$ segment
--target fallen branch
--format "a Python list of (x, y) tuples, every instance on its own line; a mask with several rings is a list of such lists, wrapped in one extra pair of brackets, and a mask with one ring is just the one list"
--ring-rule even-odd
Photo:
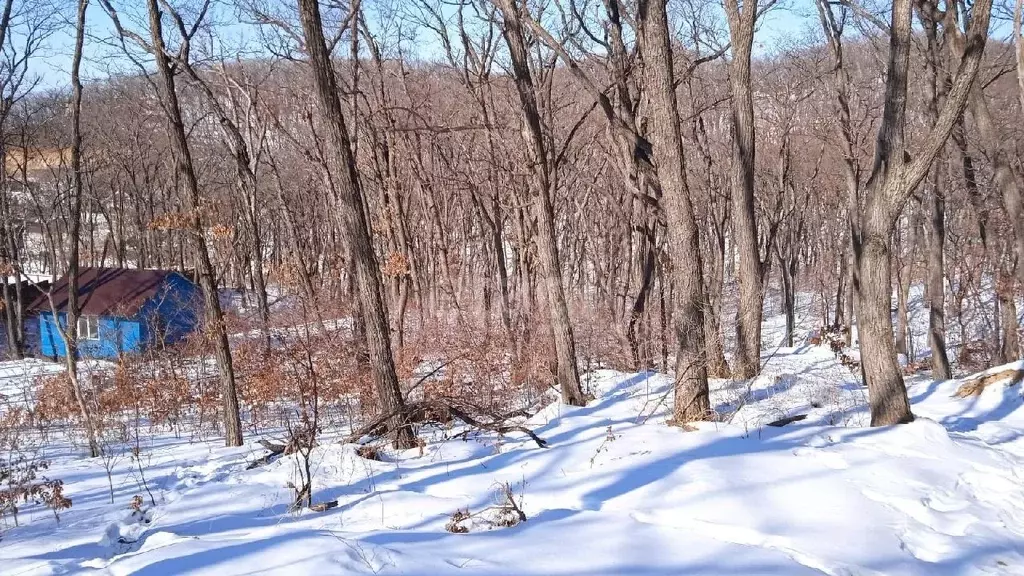
[(323, 502), (315, 504), (309, 507), (310, 510), (317, 512), (322, 512), (338, 507), (339, 503), (336, 499), (331, 501)]
[[(365, 425), (352, 432), (344, 441), (348, 443), (356, 443), (365, 436), (382, 436), (394, 434), (396, 430), (385, 430), (386, 423), (396, 416), (401, 416), (402, 423), (399, 428), (426, 421), (429, 414), (448, 414), (477, 429), (502, 434), (513, 432), (520, 432), (530, 437), (539, 447), (546, 448), (548, 443), (525, 426), (508, 423), (511, 418), (530, 415), (521, 409), (504, 414), (496, 413), (468, 402), (441, 398), (418, 401), (407, 404), (403, 409), (379, 415)], [(474, 413), (482, 415), (477, 417)]]
[(1004, 381), (1008, 381), (1008, 386), (1012, 386), (1017, 384), (1024, 380), (1024, 370), (1014, 369), (1009, 369), (1000, 372), (965, 380), (959, 387), (953, 397), (964, 398), (980, 395), (985, 388), (991, 385)]
[(807, 418), (808, 414), (800, 414), (796, 415), (787, 417), (768, 423), (767, 426), (774, 427), (781, 427), (785, 426), (794, 422), (801, 421)]
[(520, 425), (514, 425), (504, 424), (500, 421), (489, 422), (485, 423), (475, 419), (455, 406), (447, 405), (447, 410), (453, 415), (471, 426), (481, 429), (491, 431), (499, 434), (503, 434), (514, 431), (521, 432), (529, 436), (540, 448), (547, 448), (547, 442), (535, 434), (532, 430)]
[(251, 470), (264, 465), (268, 464), (277, 458), (283, 455), (288, 455), (294, 452), (296, 448), (296, 444), (293, 437), (287, 445), (273, 442), (263, 439), (257, 440), (261, 446), (269, 451), (267, 454), (247, 465), (246, 469)]

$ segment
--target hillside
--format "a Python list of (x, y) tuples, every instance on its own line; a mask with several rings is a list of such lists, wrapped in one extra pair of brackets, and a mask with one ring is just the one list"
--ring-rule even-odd
[[(909, 382), (916, 422), (893, 428), (866, 428), (866, 392), (826, 346), (805, 345), (768, 351), (763, 375), (748, 383), (716, 382), (712, 397), (717, 410), (732, 417), (685, 431), (664, 424), (671, 401), (671, 378), (661, 374), (600, 371), (587, 376), (596, 399), (583, 409), (552, 404), (525, 423), (549, 444), (543, 449), (523, 434), (456, 436), (460, 428), (426, 431), (423, 451), (383, 452), (382, 461), (359, 457), (355, 446), (327, 440), (314, 452), (314, 501), (339, 503), (326, 512), (289, 512), (297, 458), (285, 457), (248, 471), (246, 465), (266, 453), (254, 440), (239, 450), (220, 447), (220, 442), (158, 436), (140, 450), (145, 485), (131, 456), (112, 462), (113, 505), (104, 462), (84, 459), (71, 448), (50, 448), (53, 465), (46, 474), (63, 480), (74, 505), (56, 522), (48, 510), (23, 510), (19, 527), (5, 531), (0, 547), (4, 574), (326, 574), (711, 574), (948, 575), (1024, 573), (1024, 416), (1020, 385), (991, 384), (978, 397), (954, 398), (961, 381), (932, 382), (919, 378)], [(527, 520), (504, 528), (503, 489), (506, 482)], [(469, 533), (450, 533), (452, 514), (461, 509), (473, 516), (457, 524)], [(766, 426), (775, 419), (805, 414), (807, 418), (781, 427)], [(127, 509), (134, 495), (142, 496), (141, 513)]]

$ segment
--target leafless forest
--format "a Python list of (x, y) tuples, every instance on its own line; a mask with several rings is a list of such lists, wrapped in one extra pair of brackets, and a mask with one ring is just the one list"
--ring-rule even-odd
[[(485, 428), (501, 429), (512, 410), (553, 389), (572, 406), (589, 402), (585, 374), (597, 366), (675, 373), (674, 422), (715, 419), (707, 380), (753, 378), (770, 348), (804, 341), (794, 326), (801, 313), (848, 345), (856, 338), (874, 426), (913, 420), (903, 376), (919, 370), (947, 380), (955, 370), (1001, 364), (1021, 357), (1017, 305), (1024, 283), (1024, 220), (1021, 196), (1024, 76), (1020, 2), (808, 0), (789, 4), (772, 0), (342, 0), (84, 0), (55, 7), (45, 0), (3, 0), (0, 16), (0, 144), (7, 166), (0, 176), (0, 264), (7, 277), (76, 275), (80, 266), (176, 269), (191, 275), (202, 290), (204, 329), (183, 345), (123, 359), (105, 382), (79, 378), (74, 354), (68, 355), (68, 377), (43, 382), (35, 417), (78, 422), (97, 455), (111, 414), (141, 413), (149, 424), (212, 431), (234, 446), (264, 426), (287, 426), (301, 442), (329, 424), (389, 437), (399, 447), (417, 446), (414, 424), (448, 413)], [(928, 351), (917, 350), (907, 322), (910, 289), (924, 285), (929, 316)], [(21, 284), (4, 281), (3, 302), (10, 356), (20, 356)], [(786, 343), (761, 338), (765, 306), (783, 307), (787, 318)], [(55, 87), (42, 80), (42, 65), (65, 45), (74, 54)], [(769, 17), (786, 18), (801, 32), (766, 43), (760, 26)], [(79, 334), (74, 300), (62, 336), (73, 351)], [(445, 379), (427, 377), (443, 365)]]

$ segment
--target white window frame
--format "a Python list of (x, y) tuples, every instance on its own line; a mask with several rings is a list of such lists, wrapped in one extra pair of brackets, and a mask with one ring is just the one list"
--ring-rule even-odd
[(78, 339), (80, 340), (94, 341), (99, 340), (99, 317), (94, 315), (84, 315), (79, 317), (77, 321), (78, 333)]

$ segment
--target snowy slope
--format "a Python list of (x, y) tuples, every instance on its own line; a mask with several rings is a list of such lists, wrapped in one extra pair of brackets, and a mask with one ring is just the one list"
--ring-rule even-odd
[[(130, 497), (142, 491), (130, 460), (119, 461), (114, 473), (115, 503), (110, 505), (106, 475), (101, 464), (59, 454), (51, 474), (64, 479), (75, 503), (58, 525), (49, 514), (38, 510), (25, 526), (8, 531), (0, 543), (0, 572), (7, 574), (88, 573), (105, 574), (524, 574), (528, 575), (639, 574), (757, 574), (902, 575), (1024, 574), (1024, 415), (1019, 388), (992, 387), (976, 399), (950, 399), (958, 383), (911, 382), (918, 422), (888, 430), (862, 428), (864, 392), (824, 347), (771, 350), (764, 375), (740, 392), (719, 382), (713, 401), (725, 413), (742, 404), (729, 423), (704, 424), (692, 433), (665, 426), (667, 376), (600, 372), (594, 379), (601, 396), (586, 408), (548, 407), (530, 423), (552, 446), (543, 450), (521, 435), (446, 441), (438, 430), (422, 456), (414, 449), (378, 463), (357, 457), (352, 446), (326, 443), (317, 454), (316, 501), (339, 499), (339, 507), (326, 512), (287, 512), (294, 462), (287, 458), (248, 472), (244, 465), (261, 453), (254, 447), (232, 449), (165, 438), (146, 448), (146, 475), (157, 501), (148, 523), (126, 522)], [(451, 535), (443, 527), (455, 509), (481, 510), (494, 502), (496, 483), (508, 481), (520, 495), (528, 521), (512, 528)], [(763, 426), (776, 417), (809, 412), (808, 419), (782, 428)]]
[[(10, 406), (29, 405), (34, 403), (36, 390), (35, 385), (38, 378), (63, 372), (65, 369), (63, 363), (56, 363), (34, 358), (28, 358), (17, 361), (0, 361), (0, 414)], [(114, 365), (108, 362), (97, 360), (86, 360), (79, 363), (79, 373), (87, 375), (95, 371), (100, 371), (109, 369)]]

